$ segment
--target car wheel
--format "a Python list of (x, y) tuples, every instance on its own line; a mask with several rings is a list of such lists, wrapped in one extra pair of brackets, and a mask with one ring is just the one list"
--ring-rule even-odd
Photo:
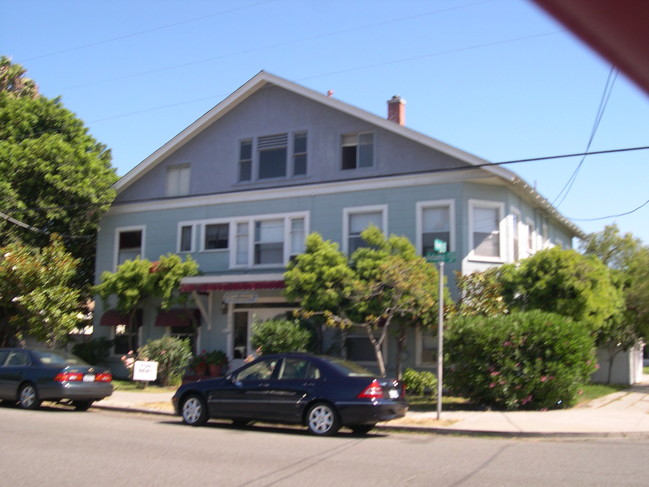
[(204, 400), (200, 396), (193, 394), (184, 399), (181, 408), (182, 417), (184, 423), (193, 426), (200, 426), (205, 424), (208, 418), (207, 413), (207, 408)]
[(77, 411), (87, 411), (91, 406), (94, 401), (92, 400), (79, 400), (77, 401), (72, 401), (72, 405), (74, 406)]
[(310, 432), (319, 436), (325, 436), (334, 435), (339, 430), (340, 426), (339, 420), (335, 409), (330, 405), (326, 403), (316, 403), (308, 410), (307, 417), (307, 426)]
[(38, 394), (36, 387), (30, 383), (25, 383), (20, 387), (19, 392), (19, 406), (24, 409), (35, 409), (39, 407), (41, 403)]

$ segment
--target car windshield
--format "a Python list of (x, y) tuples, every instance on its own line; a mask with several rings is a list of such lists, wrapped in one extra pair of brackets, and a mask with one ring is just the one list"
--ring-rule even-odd
[(376, 375), (363, 367), (353, 362), (341, 359), (332, 358), (328, 358), (328, 362), (338, 371), (344, 375), (351, 377), (373, 377)]
[(38, 350), (34, 350), (33, 353), (36, 358), (44, 365), (88, 365), (83, 360), (65, 351), (58, 350), (54, 351)]

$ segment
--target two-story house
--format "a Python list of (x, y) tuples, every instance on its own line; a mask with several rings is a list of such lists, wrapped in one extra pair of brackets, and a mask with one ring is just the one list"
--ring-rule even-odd
[[(117, 200), (101, 222), (97, 250), (97, 277), (136, 255), (153, 261), (167, 252), (189, 255), (199, 263), (201, 275), (183, 280), (182, 291), (192, 295), (196, 329), (185, 316), (152, 308), (142, 310), (139, 326), (133, 337), (138, 344), (165, 335), (189, 336), (197, 350), (223, 348), (231, 359), (244, 357), (252, 351), (249, 343), (252, 323), (273, 317), (295, 308), (283, 295), (283, 274), (290, 259), (304, 250), (305, 236), (316, 231), (349, 254), (361, 244), (360, 232), (372, 223), (385, 233), (407, 236), (423, 256), (431, 250), (435, 239), (445, 240), (458, 258), (446, 268), (452, 286), (452, 271), (467, 273), (523, 258), (540, 249), (554, 245), (571, 248), (573, 237), (583, 237), (583, 232), (554, 209), (545, 199), (513, 172), (405, 127), (405, 102), (397, 96), (388, 101), (388, 116), (383, 118), (263, 71), (258, 74), (116, 182)], [(115, 356), (125, 353), (123, 320), (97, 302), (95, 335), (116, 338)], [(434, 366), (436, 341), (426, 333), (414, 333), (409, 342), (407, 366)], [(348, 357), (361, 362), (373, 359), (367, 338), (352, 332), (346, 336)], [(387, 344), (386, 356), (390, 358), (394, 348)]]

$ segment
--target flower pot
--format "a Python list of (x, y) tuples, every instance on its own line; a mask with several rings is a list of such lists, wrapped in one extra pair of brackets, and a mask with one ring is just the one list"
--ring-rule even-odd
[(201, 363), (196, 364), (195, 368), (194, 369), (196, 375), (199, 376), (205, 376), (207, 372), (207, 366), (206, 364), (201, 362)]
[(212, 376), (220, 376), (222, 373), (222, 365), (218, 364), (209, 364), (209, 375)]

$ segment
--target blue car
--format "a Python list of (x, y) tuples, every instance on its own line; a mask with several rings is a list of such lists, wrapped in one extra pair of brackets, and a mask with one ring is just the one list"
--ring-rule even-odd
[(64, 351), (41, 350), (14, 348), (1, 348), (0, 353), (0, 400), (16, 403), (23, 409), (37, 409), (43, 401), (68, 402), (78, 410), (87, 410), (94, 402), (111, 395), (113, 391), (111, 371), (105, 367), (88, 365), (79, 358)]
[(336, 358), (299, 353), (287, 353), (263, 356), (222, 378), (201, 380), (182, 385), (176, 392), (172, 399), (176, 414), (182, 417), (184, 423), (194, 426), (204, 425), (210, 418), (230, 419), (236, 424), (245, 424), (255, 421), (305, 425), (311, 433), (322, 436), (335, 434), (341, 427), (348, 427), (356, 433), (367, 433), (379, 422), (404, 417), (409, 406), (405, 398), (405, 387), (400, 381), (380, 378), (355, 363)]

